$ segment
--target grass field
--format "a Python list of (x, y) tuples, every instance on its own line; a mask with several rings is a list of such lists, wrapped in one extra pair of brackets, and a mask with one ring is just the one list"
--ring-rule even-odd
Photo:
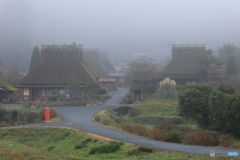
[[(89, 152), (92, 148), (97, 147), (108, 144), (114, 140), (103, 137), (87, 133), (77, 130), (68, 128), (46, 127), (33, 127), (29, 128), (0, 128), (0, 160), (39, 160), (37, 159), (45, 160), (86, 160), (115, 159), (134, 160), (138, 159), (165, 160), (177, 160), (181, 159), (186, 160), (195, 159), (193, 160), (216, 159), (231, 159), (222, 157), (220, 158), (212, 158), (209, 156), (198, 155), (176, 152), (167, 151), (158, 149), (153, 149), (151, 153), (141, 152), (142, 150), (146, 148), (131, 144), (127, 143), (121, 145), (120, 149), (112, 153), (105, 153), (89, 154)], [(83, 144), (86, 140), (90, 140), (84, 148), (78, 149), (79, 144)]]

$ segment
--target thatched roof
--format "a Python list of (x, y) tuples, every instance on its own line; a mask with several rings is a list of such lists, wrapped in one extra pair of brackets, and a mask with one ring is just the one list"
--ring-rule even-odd
[(83, 64), (81, 63), (82, 59), (82, 53), (81, 49), (67, 50), (69, 49), (64, 48), (60, 50), (58, 49), (54, 50), (48, 49), (44, 48), (46, 49), (42, 49), (40, 62), (21, 80), (20, 85), (65, 85), (69, 78), (74, 77), (76, 78), (76, 81), (85, 82), (95, 81), (94, 77), (91, 74)]
[(108, 57), (107, 52), (102, 52), (104, 51), (100, 52), (99, 53), (99, 60), (108, 71), (115, 71), (115, 68), (114, 67), (108, 59)]
[(110, 76), (107, 70), (99, 60), (99, 55), (97, 50), (84, 50), (83, 53), (83, 63), (88, 69), (94, 77), (110, 77)]
[[(164, 75), (189, 75), (193, 74), (196, 75), (197, 71), (204, 67), (202, 67), (197, 60), (194, 55), (198, 52), (201, 51), (205, 51), (205, 47), (172, 47), (172, 60), (168, 65), (163, 71), (161, 74)], [(210, 66), (210, 73), (213, 74), (218, 74), (218, 73), (214, 68)]]
[(7, 81), (0, 73), (0, 88), (4, 89), (5, 90), (12, 91), (16, 91), (16, 89), (8, 82)]

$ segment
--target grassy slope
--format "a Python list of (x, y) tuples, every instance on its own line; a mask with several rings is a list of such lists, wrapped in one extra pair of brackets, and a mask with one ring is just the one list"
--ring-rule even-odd
[[(66, 160), (91, 159), (95, 160), (100, 159), (138, 159), (149, 159), (153, 160), (164, 159), (174, 160), (181, 159), (213, 159), (212, 157), (206, 156), (190, 154), (176, 152), (164, 151), (159, 149), (155, 149), (152, 153), (147, 153), (143, 152), (132, 155), (131, 156), (127, 155), (128, 152), (139, 147), (136, 145), (130, 144), (126, 144), (122, 146), (120, 150), (114, 153), (108, 154), (99, 154), (89, 155), (88, 153), (91, 147), (97, 146), (101, 144), (105, 144), (112, 140), (110, 139), (69, 128), (57, 128), (43, 127), (39, 128), (35, 127), (29, 128), (5, 128), (0, 129), (0, 154), (1, 160), (18, 160), (22, 159), (27, 160), (39, 159), (54, 160)], [(80, 149), (75, 149), (75, 146), (79, 144), (87, 138), (98, 139), (97, 143), (92, 142), (88, 143), (86, 148)], [(56, 147), (51, 150), (48, 149), (52, 146)], [(226, 157), (221, 159), (227, 159)]]

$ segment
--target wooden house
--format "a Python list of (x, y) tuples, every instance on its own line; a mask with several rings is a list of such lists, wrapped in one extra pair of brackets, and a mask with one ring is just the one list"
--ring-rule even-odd
[[(176, 81), (177, 84), (190, 84), (194, 83), (199, 82), (199, 78), (197, 76), (197, 72), (201, 69), (203, 68), (197, 60), (195, 56), (196, 53), (201, 51), (205, 51), (206, 49), (205, 45), (203, 44), (190, 44), (188, 45), (173, 45), (172, 50), (172, 59), (171, 61), (161, 73), (160, 76), (160, 80), (162, 80), (167, 77), (168, 77)], [(209, 67), (212, 80), (216, 80), (219, 76), (219, 72), (218, 72), (211, 66)]]
[(13, 97), (12, 96), (13, 92), (17, 90), (8, 82), (7, 81), (0, 73), (0, 102), (6, 103), (11, 101)]
[(52, 46), (52, 45), (45, 46), (43, 45), (41, 49), (41, 53), (40, 62), (21, 80), (18, 87), (23, 89), (23, 99), (26, 101), (31, 101), (40, 100), (45, 98), (49, 96), (52, 96), (53, 92), (59, 93), (63, 93), (66, 85), (70, 78), (74, 77), (77, 82), (87, 83), (88, 82), (95, 81), (95, 78), (93, 76), (83, 64), (82, 62), (83, 58), (82, 51), (82, 47), (79, 45), (63, 45), (58, 46), (56, 45)]
[(99, 54), (97, 49), (84, 49), (83, 52), (83, 63), (94, 77), (94, 78), (105, 77), (110, 77), (110, 75), (108, 71), (100, 61), (99, 58)]

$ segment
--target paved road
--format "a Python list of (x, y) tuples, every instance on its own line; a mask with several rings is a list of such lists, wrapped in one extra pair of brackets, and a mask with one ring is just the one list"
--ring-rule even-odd
[(238, 152), (240, 158), (240, 150), (227, 148), (213, 147), (194, 146), (188, 145), (179, 144), (163, 142), (148, 139), (129, 135), (122, 133), (103, 127), (92, 122), (91, 120), (94, 115), (100, 111), (108, 109), (118, 105), (129, 91), (128, 89), (123, 89), (116, 94), (112, 96), (112, 98), (102, 105), (85, 107), (87, 106), (73, 107), (57, 107), (58, 113), (62, 118), (62, 122), (50, 123), (46, 123), (31, 125), (27, 126), (61, 126), (75, 128), (87, 132), (95, 134), (113, 139), (121, 141), (135, 144), (149, 147), (162, 149), (166, 150), (182, 152), (198, 154), (209, 155), (211, 151), (220, 152)]

